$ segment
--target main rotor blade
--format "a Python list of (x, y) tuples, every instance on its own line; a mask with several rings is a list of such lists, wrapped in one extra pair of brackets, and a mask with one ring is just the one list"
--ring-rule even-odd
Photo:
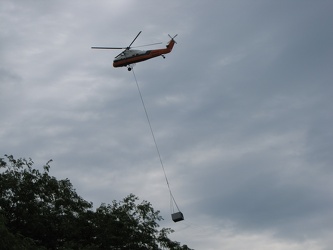
[(127, 48), (129, 49), (134, 42), (141, 33), (142, 32), (141, 30), (138, 34), (130, 44)]
[(127, 48), (119, 47), (91, 47), (91, 49), (125, 49)]
[(132, 47), (130, 48), (135, 48), (148, 46), (157, 45), (158, 44), (162, 44), (162, 42), (157, 42), (159, 43), (155, 43), (144, 45), (143, 45)]

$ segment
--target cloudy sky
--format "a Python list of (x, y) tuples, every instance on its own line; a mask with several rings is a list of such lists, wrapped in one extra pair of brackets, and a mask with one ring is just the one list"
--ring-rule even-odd
[[(328, 250), (333, 244), (333, 118), (332, 114), (333, 100), (333, 31), (332, 1), (288, 0), (243, 0), (203, 1), (196, 0), (144, 1), (105, 0), (95, 1), (70, 1), (2, 0), (0, 6), (0, 157), (6, 154), (33, 159), (37, 168), (52, 158), (51, 174), (59, 178), (69, 178), (80, 195), (97, 206), (123, 198), (132, 192), (141, 199), (150, 201), (165, 219), (160, 225), (175, 229), (171, 238), (196, 249), (235, 249)], [(142, 33), (133, 45), (164, 42), (151, 48), (164, 47), (171, 35), (178, 34), (175, 47), (171, 54), (137, 64), (134, 69), (142, 93), (173, 194), (186, 219), (182, 222), (173, 223), (170, 217), (170, 202), (167, 186), (132, 73), (123, 68), (112, 68), (112, 60), (120, 51), (91, 50), (90, 46), (127, 46), (140, 30)]]

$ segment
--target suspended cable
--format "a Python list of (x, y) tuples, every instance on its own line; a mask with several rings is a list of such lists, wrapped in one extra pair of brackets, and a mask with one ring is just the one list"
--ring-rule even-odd
[(132, 69), (133, 74), (137, 87), (141, 100), (145, 113), (150, 129), (153, 139), (156, 149), (164, 175), (169, 191), (170, 195), (170, 208), (171, 212), (174, 212), (173, 203), (176, 205), (178, 211), (180, 212), (179, 208), (175, 200), (171, 190), (167, 176), (165, 170), (163, 162), (161, 156), (158, 146), (151, 124), (146, 107), (143, 99), (139, 85), (133, 68)]

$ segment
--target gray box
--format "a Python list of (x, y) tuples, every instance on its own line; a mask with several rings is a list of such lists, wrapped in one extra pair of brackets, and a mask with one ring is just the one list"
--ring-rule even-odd
[(172, 216), (172, 220), (175, 222), (181, 221), (184, 220), (184, 217), (182, 213), (180, 212), (176, 212), (178, 213), (174, 213), (170, 216)]

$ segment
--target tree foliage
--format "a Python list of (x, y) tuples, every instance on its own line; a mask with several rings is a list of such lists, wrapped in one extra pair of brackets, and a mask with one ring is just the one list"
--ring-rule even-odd
[(94, 212), (92, 203), (86, 201), (77, 194), (69, 179), (59, 180), (49, 175), (51, 160), (44, 165), (42, 172), (37, 169), (33, 168), (33, 160), (17, 159), (12, 156), (5, 155), (6, 158), (0, 158), (0, 249), (7, 249), (83, 249), (87, 250), (100, 249), (166, 249), (185, 250), (190, 248), (168, 238), (172, 230), (168, 228), (159, 229), (158, 221), (162, 220), (159, 211), (155, 211), (150, 203), (146, 201), (138, 202), (138, 198), (131, 193), (121, 201), (114, 201), (110, 204), (101, 204)]

